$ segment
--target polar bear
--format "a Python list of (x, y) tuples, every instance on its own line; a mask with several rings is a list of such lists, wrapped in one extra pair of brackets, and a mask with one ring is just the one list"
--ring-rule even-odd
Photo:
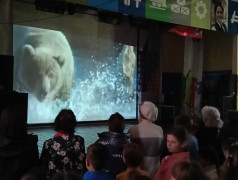
[(69, 44), (66, 38), (63, 33), (58, 31), (46, 30), (35, 28), (29, 28), (31, 29), (27, 32), (24, 44), (20, 49), (20, 54), (17, 58), (15, 70), (19, 84), (25, 91), (34, 95), (39, 101), (59, 99), (65, 101), (69, 99), (71, 92), (72, 85), (74, 76), (74, 61), (72, 52)]

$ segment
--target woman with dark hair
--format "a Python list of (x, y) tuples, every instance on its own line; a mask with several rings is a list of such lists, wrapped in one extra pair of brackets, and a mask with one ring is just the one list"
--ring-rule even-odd
[(187, 152), (188, 140), (188, 135), (184, 127), (180, 126), (174, 126), (167, 134), (167, 142), (166, 142), (168, 150), (172, 155), (167, 156), (163, 158), (161, 164), (154, 177), (154, 180), (170, 180), (171, 176), (171, 170), (174, 164), (180, 161), (190, 161), (190, 155), (188, 151)]
[(0, 180), (18, 180), (28, 171), (35, 166), (39, 165), (39, 159), (38, 148), (37, 144), (38, 138), (36, 135), (27, 134), (26, 117), (24, 109), (21, 106), (13, 104), (15, 105), (9, 105), (5, 107), (2, 111), (0, 121)]
[(224, 9), (221, 3), (217, 3), (214, 8), (214, 11), (215, 23), (212, 27), (212, 30), (216, 31), (227, 32), (227, 28), (225, 24), (223, 23)]
[(79, 173), (82, 176), (85, 168), (85, 148), (84, 139), (80, 136), (74, 134), (75, 130), (76, 122), (76, 118), (72, 110), (63, 109), (59, 113), (55, 119), (54, 126), (54, 130), (57, 132), (54, 137), (44, 142), (41, 156), (41, 160), (44, 167), (47, 172), (47, 177), (49, 178), (53, 176), (57, 172), (69, 172), (67, 171)]
[(181, 162), (177, 162), (172, 168), (172, 170), (171, 175), (172, 175), (170, 180), (208, 180), (208, 179), (203, 172), (199, 165), (193, 162), (192, 163), (184, 161), (179, 161)]

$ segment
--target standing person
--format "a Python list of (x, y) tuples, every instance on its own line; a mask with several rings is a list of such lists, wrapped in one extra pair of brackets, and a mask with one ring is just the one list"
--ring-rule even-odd
[(41, 156), (41, 160), (44, 167), (47, 172), (47, 177), (49, 178), (53, 176), (57, 172), (61, 172), (70, 171), (78, 173), (81, 175), (83, 175), (85, 164), (85, 149), (84, 138), (78, 135), (75, 135), (76, 118), (72, 110), (62, 109), (56, 117), (54, 123), (54, 130), (57, 132), (54, 137), (44, 142), (42, 151)]
[(106, 172), (113, 177), (116, 177), (117, 174), (126, 170), (126, 166), (124, 162), (123, 163), (122, 154), (124, 146), (124, 145), (130, 142), (130, 138), (129, 134), (123, 133), (125, 128), (125, 120), (123, 116), (117, 112), (116, 113), (111, 115), (108, 121), (108, 124), (109, 132), (105, 132), (101, 133), (98, 134), (99, 138), (96, 142), (96, 143), (100, 143), (106, 146), (108, 150), (108, 160), (103, 169)]
[(171, 176), (171, 171), (174, 164), (180, 161), (190, 161), (190, 156), (188, 151), (187, 153), (188, 139), (188, 135), (185, 129), (181, 126), (175, 126), (168, 132), (167, 137), (167, 147), (169, 152), (173, 154), (163, 158), (161, 164), (154, 177), (154, 180), (170, 180)]
[(198, 152), (198, 142), (196, 137), (191, 133), (191, 129), (192, 125), (190, 118), (186, 115), (180, 115), (175, 118), (175, 125), (179, 125), (184, 127), (187, 130), (188, 134), (188, 150), (190, 153), (190, 160), (193, 161), (197, 160)]
[(157, 118), (158, 113), (158, 109), (157, 108), (152, 102), (146, 101), (142, 103), (141, 104), (139, 108), (140, 115), (139, 124), (132, 126), (128, 131), (128, 132), (131, 136), (131, 141), (140, 145), (141, 145), (144, 153), (144, 157), (141, 166), (141, 168), (145, 170), (150, 172), (152, 176), (154, 175), (160, 163), (160, 157), (162, 148), (163, 136), (163, 131), (161, 127), (153, 123)]
[(212, 30), (217, 31), (223, 32), (227, 32), (227, 28), (226, 26), (223, 22), (224, 10), (223, 5), (222, 7), (221, 3), (217, 3), (214, 8), (214, 12), (215, 22), (213, 26), (212, 25)]
[(124, 146), (123, 153), (123, 159), (125, 163), (127, 166), (127, 170), (121, 173), (116, 176), (116, 180), (130, 180), (132, 175), (134, 174), (138, 174), (146, 176), (149, 178), (151, 177), (150, 173), (147, 171), (141, 169), (140, 166), (141, 163), (143, 159), (143, 153), (140, 146), (137, 144), (133, 143), (129, 143)]
[(27, 172), (32, 168), (39, 165), (39, 158), (37, 142), (39, 138), (35, 135), (27, 134), (27, 130), (26, 121), (23, 109), (17, 105), (7, 105), (3, 110), (1, 114), (0, 123), (0, 180), (19, 180)]
[(103, 168), (107, 162), (108, 158), (108, 148), (105, 146), (99, 143), (93, 143), (95, 144), (91, 144), (87, 149), (86, 164), (86, 166), (88, 170), (84, 175), (83, 178), (83, 180), (115, 180), (115, 178), (114, 178), (107, 173), (103, 171)]

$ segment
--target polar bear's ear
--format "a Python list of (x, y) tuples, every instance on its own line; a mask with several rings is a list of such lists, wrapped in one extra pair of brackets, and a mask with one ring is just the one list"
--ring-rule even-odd
[(61, 68), (64, 64), (64, 59), (60, 56), (55, 57), (57, 56), (53, 56), (53, 59), (55, 59)]
[(35, 51), (31, 45), (27, 44), (25, 46), (24, 44), (23, 51), (24, 55), (32, 57), (33, 56), (35, 56)]

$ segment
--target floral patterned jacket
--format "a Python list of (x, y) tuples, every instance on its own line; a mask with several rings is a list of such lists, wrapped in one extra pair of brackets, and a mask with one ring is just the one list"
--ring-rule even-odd
[(85, 139), (80, 136), (76, 135), (71, 136), (67, 135), (62, 135), (64, 136), (58, 136), (45, 141), (43, 145), (43, 147), (41, 155), (41, 161), (47, 173), (47, 178), (49, 178), (53, 176), (56, 172), (63, 171), (73, 171), (82, 175), (85, 167), (85, 147), (84, 140)]

